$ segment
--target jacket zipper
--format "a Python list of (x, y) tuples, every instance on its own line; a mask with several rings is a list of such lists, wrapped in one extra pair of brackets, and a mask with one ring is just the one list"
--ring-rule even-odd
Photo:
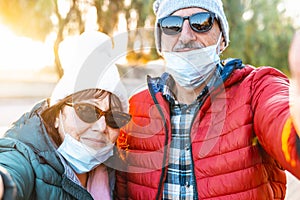
[(161, 108), (157, 99), (155, 96), (155, 94), (152, 87), (148, 84), (149, 91), (152, 98), (163, 120), (163, 122), (166, 134), (165, 135), (164, 151), (162, 167), (162, 171), (159, 184), (158, 191), (155, 199), (159, 200), (160, 195), (162, 191), (163, 185), (162, 187), (163, 183), (164, 175), (166, 171), (166, 164), (168, 145), (168, 128), (166, 124), (166, 119)]

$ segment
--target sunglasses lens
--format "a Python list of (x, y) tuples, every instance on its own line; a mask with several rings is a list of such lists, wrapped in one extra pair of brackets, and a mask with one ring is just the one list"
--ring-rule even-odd
[(122, 112), (116, 111), (111, 111), (113, 112), (108, 112), (105, 117), (106, 122), (109, 127), (114, 128), (120, 128), (127, 124), (130, 121), (131, 117), (130, 115)]
[(73, 105), (73, 106), (78, 117), (83, 121), (87, 123), (93, 123), (100, 119), (102, 117), (101, 116), (105, 115), (105, 120), (107, 125), (112, 128), (120, 128), (127, 124), (130, 121), (131, 117), (130, 115), (122, 112), (116, 111), (112, 111), (104, 112), (99, 109), (95, 106), (90, 104), (84, 103), (79, 103), (81, 104), (77, 104)]
[(201, 32), (205, 32), (211, 29), (213, 24), (214, 19), (212, 15), (211, 14), (207, 12), (208, 13), (199, 13), (194, 15), (190, 17), (190, 25), (194, 31), (201, 33)]
[(201, 12), (193, 15), (189, 17), (171, 16), (166, 17), (161, 19), (159, 23), (160, 27), (164, 34), (169, 35), (175, 35), (181, 32), (183, 24), (183, 22), (185, 19), (189, 20), (190, 26), (194, 31), (200, 33), (208, 31), (211, 29), (214, 21), (214, 15), (213, 13), (205, 12)]
[(181, 31), (183, 20), (181, 17), (177, 16), (170, 16), (163, 19), (162, 20), (160, 24), (162, 31), (167, 35), (175, 35), (179, 33)]
[(73, 106), (75, 107), (74, 108), (76, 113), (81, 120), (88, 123), (92, 123), (97, 121), (101, 116), (101, 112), (100, 114), (98, 110), (95, 106), (88, 104), (77, 104)]

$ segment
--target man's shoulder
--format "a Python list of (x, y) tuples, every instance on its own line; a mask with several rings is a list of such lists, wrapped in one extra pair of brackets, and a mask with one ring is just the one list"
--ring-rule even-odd
[(286, 75), (282, 72), (274, 67), (268, 66), (267, 65), (263, 66), (257, 66), (259, 67), (246, 63), (248, 64), (243, 63), (241, 59), (232, 58), (229, 58), (222, 60), (221, 63), (223, 67), (223, 73), (231, 74), (232, 71), (234, 75), (239, 76), (245, 76), (270, 75), (281, 76), (286, 77)]
[(134, 94), (130, 97), (130, 101), (139, 101), (137, 100), (141, 101), (145, 101), (147, 98), (151, 98), (151, 96), (148, 88), (147, 88), (145, 89), (144, 89)]
[(283, 73), (279, 70), (273, 67), (267, 66), (262, 66), (256, 67), (252, 65), (246, 63), (242, 69), (234, 70), (234, 71), (230, 77), (226, 82), (226, 86), (230, 85), (235, 84), (238, 82), (242, 82), (245, 84), (261, 84), (266, 81), (270, 82), (271, 81), (278, 81), (279, 79), (284, 81), (285, 82), (289, 82), (288, 77)]
[(257, 67), (249, 64), (245, 64), (245, 67), (248, 72), (250, 72), (249, 75), (252, 76), (269, 76), (269, 75), (273, 76), (277, 76), (285, 78), (287, 78), (287, 75), (283, 73), (283, 72), (278, 69), (274, 67), (265, 65), (263, 66), (259, 66)]

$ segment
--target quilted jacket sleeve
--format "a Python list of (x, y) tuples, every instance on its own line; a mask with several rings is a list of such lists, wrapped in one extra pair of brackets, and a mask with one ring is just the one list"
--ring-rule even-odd
[(6, 169), (0, 166), (0, 187), (2, 187), (3, 191), (1, 191), (0, 198), (4, 200), (15, 199), (16, 197), (16, 188), (14, 183), (9, 173), (8, 173)]
[(27, 159), (23, 156), (20, 152), (13, 148), (13, 146), (18, 145), (9, 139), (0, 139), (0, 171), (2, 178), (4, 182), (4, 199), (30, 199), (30, 196), (32, 193), (34, 185), (34, 174), (31, 166)]
[(291, 118), (289, 104), (289, 80), (281, 73), (275, 69), (273, 69), (266, 67), (257, 69), (253, 72), (251, 89), (252, 95), (252, 101), (251, 103), (254, 116), (254, 130), (257, 135), (259, 142), (262, 146), (273, 158), (279, 162), (279, 164), (289, 171), (297, 177), (300, 178), (300, 157), (297, 151), (299, 140), (297, 140), (297, 134), (293, 125)]

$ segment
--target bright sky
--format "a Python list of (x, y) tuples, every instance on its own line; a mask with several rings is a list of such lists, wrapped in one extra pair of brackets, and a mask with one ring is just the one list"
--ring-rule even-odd
[[(1, 24), (0, 25), (0, 69), (29, 69), (38, 70), (46, 66), (52, 65), (54, 62), (53, 51), (52, 47), (53, 41), (53, 37), (48, 39), (45, 43), (34, 41), (32, 39), (23, 37), (18, 37), (12, 32)], [(300, 4), (300, 0), (284, 0), (287, 10), (289, 15), (294, 17), (295, 21), (299, 22), (297, 25), (300, 27), (300, 12), (299, 10)]]
[(53, 63), (53, 52), (51, 49), (50, 41), (46, 41), (45, 43), (35, 41), (29, 38), (25, 37), (17, 37), (14, 33), (4, 26), (0, 24), (0, 58), (1, 56), (0, 63), (0, 69), (12, 69), (10, 68), (19, 69), (39, 69), (44, 66)]
[(295, 25), (298, 27), (300, 27), (300, 9), (299, 11), (300, 5), (300, 1), (298, 0), (284, 0), (284, 3), (287, 10), (287, 14), (295, 19)]
[(285, 0), (285, 3), (287, 7), (288, 12), (292, 14), (293, 15), (298, 15), (298, 18), (300, 14), (299, 7), (300, 3), (299, 0)]

